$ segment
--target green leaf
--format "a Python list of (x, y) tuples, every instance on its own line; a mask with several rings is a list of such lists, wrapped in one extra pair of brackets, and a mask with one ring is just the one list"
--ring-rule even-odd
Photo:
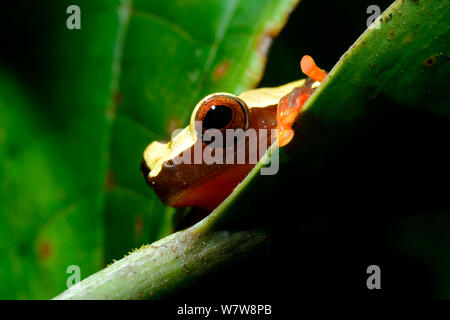
[[(239, 92), (255, 85), (261, 77), (269, 44), (285, 22), (288, 15), (298, 1), (241, 0), (173, 1), (114, 0), (86, 1), (49, 1), (38, 4), (21, 4), (14, 7), (21, 19), (11, 22), (7, 29), (15, 30), (32, 45), (25, 62), (0, 69), (0, 154), (2, 158), (0, 166), (0, 265), (0, 298), (50, 298), (66, 288), (67, 266), (79, 265), (83, 279), (135, 247), (154, 241), (171, 232), (173, 209), (164, 207), (140, 177), (139, 164), (145, 146), (154, 139), (167, 139), (173, 129), (184, 126), (196, 102), (208, 92), (219, 90)], [(66, 7), (76, 3), (81, 9), (81, 30), (66, 29)]]
[[(296, 272), (298, 265), (290, 258), (299, 254), (295, 249), (308, 237), (322, 235), (331, 228), (341, 228), (350, 221), (363, 220), (369, 225), (378, 219), (400, 220), (411, 215), (433, 215), (443, 210), (448, 214), (448, 203), (441, 194), (440, 183), (448, 183), (448, 157), (444, 148), (449, 140), (449, 97), (447, 88), (449, 69), (448, 58), (449, 54), (447, 22), (450, 16), (448, 6), (439, 0), (422, 1), (395, 1), (382, 17), (381, 29), (368, 30), (342, 58), (332, 71), (326, 81), (309, 100), (298, 121), (294, 141), (280, 151), (281, 165), (279, 173), (273, 176), (260, 176), (261, 161), (237, 189), (208, 217), (189, 229), (174, 234), (152, 245), (140, 249), (61, 294), (58, 298), (64, 299), (97, 298), (157, 298), (169, 296), (198, 278), (215, 271), (220, 267), (266, 246), (271, 239), (281, 254), (273, 274), (297, 288)], [(442, 265), (448, 265), (448, 258), (443, 253), (437, 254)], [(414, 230), (420, 218), (412, 221), (410, 230)], [(446, 287), (449, 288), (448, 277), (443, 277)], [(448, 292), (441, 290), (439, 296), (448, 296)], [(271, 152), (278, 152), (273, 145)], [(400, 227), (394, 224), (392, 230)]]

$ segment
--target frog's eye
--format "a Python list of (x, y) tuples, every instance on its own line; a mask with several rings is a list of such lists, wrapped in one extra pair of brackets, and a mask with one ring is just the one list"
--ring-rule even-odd
[(235, 96), (227, 95), (214, 95), (203, 103), (198, 110), (194, 120), (202, 122), (202, 132), (211, 129), (223, 130), (228, 129), (247, 129), (249, 123), (248, 114), (248, 110), (244, 102)]

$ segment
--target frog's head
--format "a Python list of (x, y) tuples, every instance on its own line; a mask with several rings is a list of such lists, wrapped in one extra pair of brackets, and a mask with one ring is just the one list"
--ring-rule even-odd
[[(199, 101), (193, 110), (189, 125), (176, 133), (168, 143), (153, 142), (145, 149), (141, 166), (144, 177), (164, 204), (176, 207), (194, 206), (212, 210), (220, 204), (245, 177), (268, 148), (277, 139), (273, 129), (281, 128), (281, 132), (288, 132), (280, 126), (280, 115), (284, 113), (277, 107), (284, 96), (285, 106), (295, 100), (298, 104), (298, 98), (306, 92), (310, 95), (314, 81), (313, 79), (295, 81), (279, 87), (249, 90), (238, 96), (228, 93), (214, 93)], [(295, 117), (290, 116), (293, 122)]]

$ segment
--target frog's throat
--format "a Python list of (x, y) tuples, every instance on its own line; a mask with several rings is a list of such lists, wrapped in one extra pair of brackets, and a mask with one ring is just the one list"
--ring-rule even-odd
[[(204, 98), (198, 102), (192, 113), (190, 124), (185, 128), (172, 137), (171, 141), (167, 143), (162, 143), (155, 141), (148, 145), (144, 152), (143, 158), (150, 170), (147, 178), (152, 178), (157, 176), (161, 171), (166, 161), (174, 159), (184, 151), (192, 147), (197, 142), (197, 136), (195, 128), (195, 116), (198, 110), (206, 100), (208, 100), (217, 95), (232, 95), (228, 93), (214, 93)], [(244, 101), (249, 109), (256, 108), (262, 108), (277, 105), (282, 97), (291, 92), (296, 87), (304, 86), (305, 79), (294, 81), (278, 87), (253, 89), (244, 92), (237, 97)]]

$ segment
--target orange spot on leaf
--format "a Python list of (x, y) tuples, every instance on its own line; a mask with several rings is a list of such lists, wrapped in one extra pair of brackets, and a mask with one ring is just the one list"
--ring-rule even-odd
[(38, 247), (38, 255), (41, 260), (48, 258), (51, 254), (52, 252), (52, 248), (51, 244), (47, 241), (44, 241), (40, 243)]
[(137, 216), (134, 222), (134, 231), (135, 235), (137, 238), (141, 238), (142, 236), (143, 229), (144, 225), (144, 220), (142, 216)]
[(215, 78), (219, 78), (223, 77), (228, 70), (230, 65), (230, 61), (225, 61), (221, 63), (214, 69), (214, 70), (213, 74)]
[(119, 92), (116, 92), (114, 96), (114, 101), (116, 105), (118, 105), (122, 103), (123, 101), (123, 94)]
[(116, 185), (115, 177), (114, 176), (114, 172), (110, 169), (108, 170), (107, 170), (105, 178), (105, 188), (106, 190), (110, 190), (114, 188)]

